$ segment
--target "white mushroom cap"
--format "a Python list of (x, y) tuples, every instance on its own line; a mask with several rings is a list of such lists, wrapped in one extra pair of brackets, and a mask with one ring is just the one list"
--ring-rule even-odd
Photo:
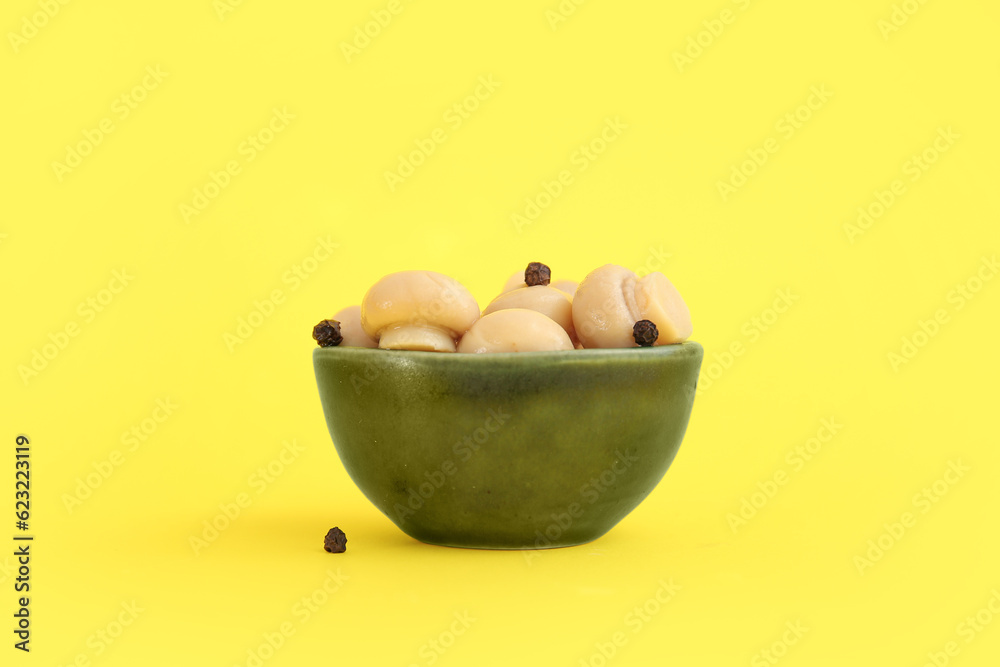
[(643, 277), (637, 282), (635, 294), (636, 304), (643, 318), (652, 321), (656, 326), (659, 334), (655, 345), (673, 344), (682, 342), (692, 335), (693, 328), (689, 310), (675, 286), (661, 272), (653, 272)]
[(549, 286), (561, 290), (572, 297), (578, 287), (578, 282), (566, 279), (560, 279), (562, 280), (552, 281)]
[(332, 319), (337, 320), (341, 326), (341, 333), (343, 340), (340, 344), (341, 347), (348, 346), (355, 347), (378, 348), (378, 343), (365, 332), (361, 325), (361, 308), (358, 304), (341, 309)]
[(483, 312), (483, 316), (497, 311), (514, 308), (524, 308), (536, 311), (550, 318), (562, 327), (572, 340), (576, 340), (572, 312), (572, 299), (564, 292), (547, 285), (534, 285), (520, 288), (501, 294), (490, 303)]
[(501, 290), (501, 294), (503, 294), (516, 289), (527, 287), (524, 278), (524, 270), (522, 270), (512, 275), (511, 275), (504, 285), (503, 289)]
[(471, 293), (457, 281), (440, 273), (428, 271), (404, 271), (387, 275), (370, 288), (364, 297), (361, 308), (361, 324), (366, 334), (379, 341), (379, 348), (441, 351), (455, 351), (455, 340), (462, 336), (479, 317), (479, 307)]
[(513, 352), (573, 350), (573, 344), (563, 328), (549, 318), (534, 310), (513, 308), (495, 311), (484, 316), (476, 322), (462, 338), (458, 346), (458, 351), (469, 353)]
[(588, 348), (619, 348), (636, 346), (632, 333), (634, 323), (644, 318), (653, 321), (660, 333), (655, 345), (678, 343), (690, 336), (692, 329), (689, 310), (676, 289), (660, 272), (651, 273), (640, 280), (633, 271), (621, 266), (608, 264), (593, 271), (582, 281), (573, 298), (573, 316), (576, 333), (581, 343)]
[(634, 298), (634, 285), (637, 279), (633, 271), (621, 266), (609, 264), (596, 269), (586, 276), (578, 287), (573, 300), (573, 316), (576, 333), (581, 343), (587, 348), (610, 348), (635, 347), (635, 342), (632, 336), (632, 327), (639, 318)]

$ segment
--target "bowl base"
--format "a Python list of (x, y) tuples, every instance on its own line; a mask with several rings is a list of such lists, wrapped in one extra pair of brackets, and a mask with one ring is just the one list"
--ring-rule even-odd
[(571, 547), (584, 545), (592, 542), (604, 536), (608, 531), (597, 533), (569, 535), (560, 535), (555, 539), (551, 539), (537, 532), (533, 538), (512, 540), (509, 536), (497, 536), (491, 539), (487, 536), (477, 536), (417, 534), (421, 531), (406, 530), (399, 526), (407, 535), (425, 544), (437, 546), (466, 549), (514, 551), (533, 551)]

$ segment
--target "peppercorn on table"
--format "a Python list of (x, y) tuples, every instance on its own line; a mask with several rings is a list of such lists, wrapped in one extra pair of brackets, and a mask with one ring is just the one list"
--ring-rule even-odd
[[(154, 4), (17, 0), (3, 5), (4, 160), (0, 164), (0, 307), (5, 375), (0, 380), (6, 518), (0, 538), (1, 665), (281, 667), (331, 663), (383, 666), (524, 665), (599, 667), (670, 665), (993, 667), (1000, 652), (1000, 550), (995, 427), (1000, 236), (995, 193), (1000, 7), (976, 0), (813, 3), (741, 0), (681, 3), (571, 1), (282, 3), (199, 0)], [(400, 367), (358, 363), (338, 391), (374, 403), (357, 409), (351, 432), (376, 433), (374, 402), (415, 356), (439, 354), (496, 364), (502, 353), (387, 351), (361, 326), (363, 297), (385, 275), (404, 271), (440, 273), (462, 284), (466, 319), (395, 331), (403, 345), (460, 346), (457, 329), (522, 309), (567, 350), (516, 355), (595, 355), (594, 320), (574, 320), (577, 305), (620, 315), (603, 339), (633, 355), (663, 355), (674, 335), (705, 350), (686, 434), (662, 482), (606, 535), (582, 545), (556, 549), (652, 469), (630, 440), (646, 439), (629, 373), (567, 393), (567, 428), (545, 421), (535, 398), (561, 378), (542, 377), (510, 403), (484, 403), (417, 468), (397, 469), (385, 493), (395, 520), (427, 518), (485, 467), (528, 500), (601, 457), (531, 531), (529, 550), (434, 547), (407, 536), (354, 485), (328, 431), (311, 355), (392, 355)], [(662, 274), (690, 310), (690, 331), (667, 324), (643, 299), (670, 304)], [(377, 443), (385, 455), (448, 428), (429, 411), (425, 428)], [(526, 465), (581, 432), (558, 469)], [(509, 441), (539, 447), (507, 460), (494, 455)], [(399, 427), (404, 406), (377, 414)], [(607, 264), (603, 289), (584, 279)], [(475, 508), (499, 508), (477, 487)]]

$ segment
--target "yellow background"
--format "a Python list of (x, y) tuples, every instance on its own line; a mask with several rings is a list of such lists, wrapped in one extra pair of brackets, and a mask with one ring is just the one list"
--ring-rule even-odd
[[(997, 664), (1000, 624), (987, 604), (1000, 588), (996, 428), (1000, 280), (972, 281), (1000, 249), (997, 202), (999, 9), (987, 0), (809, 3), (788, 0), (570, 3), (556, 0), (491, 3), (409, 1), (341, 3), (190, 0), (166, 3), (13, 1), (3, 4), (0, 82), (4, 95), (0, 267), (3, 343), (2, 424), (5, 507), (13, 505), (13, 440), (24, 432), (32, 441), (32, 653), (13, 649), (13, 511), (2, 525), (2, 664), (247, 665), (271, 632), (295, 630), (263, 665), (772, 664), (760, 651), (780, 653), (779, 665), (925, 665), (929, 652), (960, 666)], [(526, 554), (430, 547), (408, 539), (366, 501), (344, 473), (323, 422), (311, 364), (311, 325), (353, 302), (383, 273), (419, 267), (454, 275), (486, 305), (510, 274), (536, 259), (575, 280), (603, 263), (661, 269), (683, 292), (716, 379), (702, 386), (679, 457), (654, 493), (607, 536), (587, 546)], [(446, 139), (394, 190), (384, 176), (437, 130)], [(198, 553), (189, 541), (242, 493), (252, 502)], [(573, 180), (526, 226), (512, 220), (565, 169)], [(904, 190), (860, 235), (848, 226), (898, 179)], [(799, 471), (787, 456), (819, 434), (824, 418), (842, 426)], [(195, 198), (232, 161), (238, 171), (197, 216), (182, 213)], [(286, 441), (304, 449), (263, 489), (255, 472), (279, 456)], [(245, 341), (225, 338), (277, 291), (280, 298)], [(269, 126), (276, 110), (291, 117), (252, 160), (245, 141)], [(448, 110), (476, 92), (481, 77), (497, 84), (458, 125)], [(113, 457), (120, 465), (78, 504), (65, 499)], [(594, 160), (579, 158), (609, 120), (625, 126)], [(99, 130), (102, 139), (68, 172), (52, 165)], [(307, 616), (298, 605), (321, 589), (333, 570), (341, 587)], [(320, 540), (336, 524), (349, 535), (347, 554), (327, 555)], [(735, 168), (754, 173), (724, 198), (719, 189)], [(124, 604), (143, 609), (109, 645)], [(784, 313), (768, 312), (781, 290), (797, 297)], [(762, 505), (743, 525), (733, 522), (744, 500)], [(869, 566), (859, 562), (880, 538), (889, 548)], [(177, 405), (161, 424), (151, 420), (159, 400)], [(898, 538), (885, 535), (906, 511), (914, 518)], [(671, 580), (680, 590), (662, 605), (654, 595)], [(933, 504), (917, 495), (937, 482), (943, 493)], [(781, 119), (796, 112), (805, 119), (791, 135)], [(313, 264), (319, 238), (338, 246)], [(922, 344), (902, 365), (903, 337)], [(912, 159), (927, 151), (934, 163), (914, 173)], [(740, 164), (774, 146), (762, 166)], [(950, 461), (969, 471), (945, 482)], [(138, 447), (123, 434), (146, 427)], [(968, 636), (975, 614), (990, 621)], [(635, 607), (656, 611), (636, 624)], [(958, 285), (979, 291), (959, 301)], [(295, 280), (294, 266), (316, 269)]]

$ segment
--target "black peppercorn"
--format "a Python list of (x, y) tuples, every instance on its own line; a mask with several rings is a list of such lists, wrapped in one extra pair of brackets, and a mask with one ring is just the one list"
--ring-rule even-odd
[(339, 345), (343, 340), (341, 333), (340, 321), (332, 320), (327, 319), (322, 321), (313, 327), (313, 337), (321, 347), (329, 347)]
[(650, 347), (655, 343), (658, 337), (658, 330), (655, 324), (649, 320), (638, 320), (633, 327), (633, 336), (637, 345), (641, 347)]
[(527, 286), (544, 285), (549, 285), (551, 278), (551, 272), (549, 267), (543, 263), (535, 262), (530, 262), (525, 271), (525, 282)]
[(324, 539), (324, 550), (330, 553), (342, 553), (346, 551), (346, 543), (347, 539), (345, 533), (335, 526), (329, 530)]

